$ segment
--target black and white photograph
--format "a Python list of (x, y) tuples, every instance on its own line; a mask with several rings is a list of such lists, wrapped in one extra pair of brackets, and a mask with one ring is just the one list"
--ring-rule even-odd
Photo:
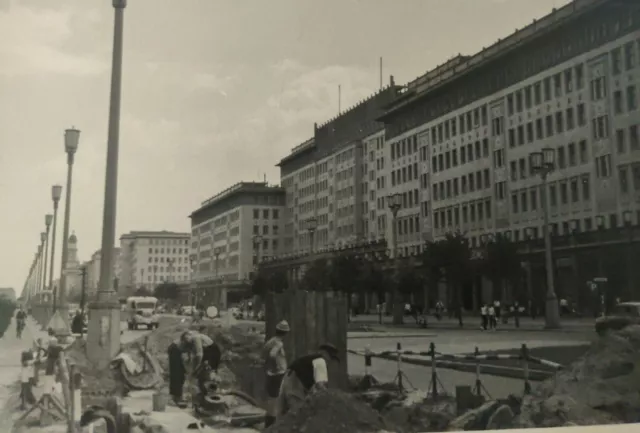
[(0, 265), (0, 433), (414, 433), (552, 428), (549, 432), (633, 431), (640, 423), (640, 0), (0, 0)]

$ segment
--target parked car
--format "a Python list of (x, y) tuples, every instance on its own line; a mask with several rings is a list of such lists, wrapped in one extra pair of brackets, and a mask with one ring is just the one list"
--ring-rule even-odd
[(640, 325), (640, 302), (623, 302), (614, 306), (610, 314), (597, 318), (595, 324), (595, 329), (598, 334), (602, 334), (609, 330), (620, 330), (631, 325)]

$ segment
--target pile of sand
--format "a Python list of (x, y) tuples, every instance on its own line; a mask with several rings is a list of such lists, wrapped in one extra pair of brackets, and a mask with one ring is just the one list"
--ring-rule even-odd
[(552, 378), (535, 387), (533, 394), (523, 399), (521, 413), (515, 422), (519, 427), (555, 427), (569, 424), (592, 425), (640, 421), (640, 334), (640, 326), (632, 326), (617, 332), (613, 332), (597, 339), (583, 357)]
[(332, 389), (318, 392), (309, 396), (300, 407), (288, 413), (264, 432), (269, 433), (289, 433), (294, 432), (317, 433), (370, 433), (385, 430), (385, 423), (379, 414), (367, 404), (344, 392)]

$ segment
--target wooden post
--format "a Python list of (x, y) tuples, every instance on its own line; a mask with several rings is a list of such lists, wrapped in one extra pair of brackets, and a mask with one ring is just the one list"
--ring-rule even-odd
[(70, 367), (70, 379), (72, 403), (72, 414), (73, 420), (75, 424), (79, 423), (82, 415), (82, 376), (80, 372), (75, 368), (72, 364)]

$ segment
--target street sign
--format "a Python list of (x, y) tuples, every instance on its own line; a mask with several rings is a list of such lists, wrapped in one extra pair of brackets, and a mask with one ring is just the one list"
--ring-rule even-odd
[(604, 283), (608, 282), (608, 281), (607, 277), (597, 277), (592, 280), (597, 283)]

